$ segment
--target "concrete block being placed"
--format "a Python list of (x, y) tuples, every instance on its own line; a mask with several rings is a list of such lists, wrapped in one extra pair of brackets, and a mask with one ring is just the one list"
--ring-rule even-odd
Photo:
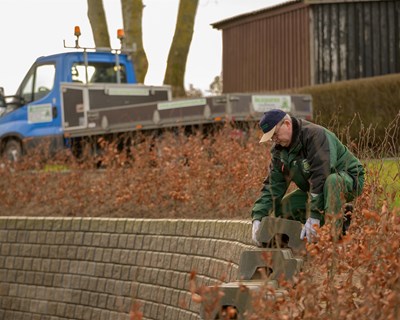
[(301, 223), (297, 221), (267, 216), (261, 220), (261, 222), (259, 230), (258, 241), (265, 244), (269, 247), (274, 247), (283, 248), (287, 247), (292, 249), (295, 254), (299, 253), (305, 249), (305, 242), (300, 239), (300, 235), (302, 227)]

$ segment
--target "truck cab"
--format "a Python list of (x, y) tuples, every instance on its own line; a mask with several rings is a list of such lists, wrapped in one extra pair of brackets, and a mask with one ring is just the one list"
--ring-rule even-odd
[(126, 54), (106, 52), (84, 52), (72, 52), (55, 54), (38, 58), (31, 67), (21, 83), (15, 95), (3, 97), (0, 102), (0, 111), (0, 152), (10, 160), (15, 161), (29, 148), (43, 142), (48, 143), (51, 151), (64, 147), (64, 138), (62, 126), (61, 97), (61, 83), (80, 83), (84, 84), (99, 83), (137, 83), (132, 62)]

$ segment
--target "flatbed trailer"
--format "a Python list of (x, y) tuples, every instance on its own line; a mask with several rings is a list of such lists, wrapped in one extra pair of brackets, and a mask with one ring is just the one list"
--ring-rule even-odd
[(312, 119), (312, 100), (310, 95), (284, 95), (265, 93), (242, 93), (194, 98), (172, 99), (170, 86), (152, 86), (125, 84), (112, 84), (108, 83), (87, 85), (70, 83), (62, 83), (61, 87), (62, 97), (61, 105), (62, 113), (62, 125), (64, 133), (71, 137), (80, 137), (143, 130), (149, 130), (188, 126), (210, 124), (227, 121), (240, 122), (251, 122), (258, 121), (264, 112), (272, 108), (279, 108), (297, 117), (308, 119)]

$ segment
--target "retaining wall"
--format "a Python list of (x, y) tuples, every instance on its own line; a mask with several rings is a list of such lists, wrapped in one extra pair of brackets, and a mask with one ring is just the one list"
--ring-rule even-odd
[(133, 304), (137, 302), (144, 319), (199, 319), (200, 305), (192, 301), (189, 289), (189, 273), (196, 270), (197, 285), (212, 285), (224, 278), (225, 282), (234, 281), (237, 276), (239, 259), (242, 251), (251, 248), (251, 224), (249, 220), (176, 220), (81, 218), (54, 218), (0, 217), (0, 319), (52, 319), (107, 319), (130, 320), (129, 314)]

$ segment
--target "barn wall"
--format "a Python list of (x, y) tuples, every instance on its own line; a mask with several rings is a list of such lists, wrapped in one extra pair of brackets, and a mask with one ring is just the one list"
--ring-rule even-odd
[(400, 72), (400, 1), (370, 1), (348, 3), (348, 2), (312, 5), (312, 10), (314, 39), (313, 43), (314, 65), (314, 76), (316, 84), (333, 82), (344, 80), (376, 76)]
[(268, 91), (309, 85), (311, 80), (310, 65), (309, 8), (303, 4), (296, 4), (289, 7), (282, 8), (273, 12), (267, 12), (251, 19), (232, 24), (223, 30), (223, 70), (224, 92), (247, 92)]

